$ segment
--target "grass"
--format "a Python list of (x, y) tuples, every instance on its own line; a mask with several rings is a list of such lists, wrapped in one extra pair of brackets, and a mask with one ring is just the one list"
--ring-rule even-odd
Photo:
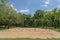
[(60, 38), (56, 39), (55, 38), (49, 39), (50, 38), (45, 39), (35, 38), (37, 39), (27, 38), (0, 38), (0, 40), (60, 40)]
[(56, 28), (55, 30), (54, 28), (50, 30), (52, 30), (57, 31), (55, 32), (60, 32), (60, 28)]
[(54, 29), (55, 31), (60, 32), (60, 29)]

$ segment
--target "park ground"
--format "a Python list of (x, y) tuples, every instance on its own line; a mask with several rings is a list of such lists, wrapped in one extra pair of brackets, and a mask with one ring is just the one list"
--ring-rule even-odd
[[(59, 40), (60, 37), (60, 32), (58, 32), (50, 29), (42, 29), (42, 28), (10, 28), (10, 29), (5, 29), (5, 30), (2, 30), (0, 31), (0, 39), (3, 40), (5, 39), (5, 40), (33, 40), (34, 39), (34, 40), (42, 40), (45, 39), (45, 40), (53, 40), (54, 39), (54, 40)], [(55, 38), (55, 39), (54, 38)]]

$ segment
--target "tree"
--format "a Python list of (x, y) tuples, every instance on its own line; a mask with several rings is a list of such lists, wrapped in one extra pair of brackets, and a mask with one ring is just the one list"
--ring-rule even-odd
[(41, 19), (43, 17), (44, 11), (42, 10), (37, 10), (34, 15), (35, 19)]
[(54, 27), (55, 28), (57, 28), (59, 23), (60, 13), (58, 9), (56, 8), (55, 8), (51, 11), (47, 11), (44, 15), (45, 20), (49, 20), (50, 25)]
[(44, 10), (37, 10), (34, 15), (34, 18), (35, 22), (34, 22), (36, 26), (42, 26), (42, 25), (43, 21), (42, 23), (43, 17), (43, 16), (45, 12)]
[(24, 26), (27, 26), (28, 27), (30, 23), (31, 15), (29, 15), (23, 14), (24, 18)]

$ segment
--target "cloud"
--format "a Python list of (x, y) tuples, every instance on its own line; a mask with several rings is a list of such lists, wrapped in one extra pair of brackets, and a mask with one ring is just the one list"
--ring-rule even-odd
[(11, 7), (14, 7), (13, 4), (10, 4)]
[(16, 11), (18, 12), (16, 13), (28, 13), (29, 11), (29, 9), (25, 9), (21, 10), (20, 11), (15, 8), (13, 4), (10, 4), (10, 8), (11, 7)]
[(44, 4), (46, 5), (42, 5), (46, 7), (49, 5)]
[(45, 2), (46, 5), (50, 4), (49, 3), (49, 0)]
[(49, 7), (47, 6), (49, 5), (46, 4), (42, 5), (42, 7)]
[(50, 3), (50, 0), (46, 0), (48, 1), (45, 1), (44, 5), (41, 6), (47, 7)]
[(15, 11), (19, 12), (18, 11), (14, 6), (13, 4), (10, 4), (10, 8), (11, 6)]
[(12, 3), (11, 5), (10, 3), (10, 7), (11, 7), (16, 11), (18, 12), (16, 13), (29, 13), (29, 9), (17, 10)]
[(21, 10), (18, 12), (25, 13), (29, 12), (29, 9), (23, 9), (25, 10)]

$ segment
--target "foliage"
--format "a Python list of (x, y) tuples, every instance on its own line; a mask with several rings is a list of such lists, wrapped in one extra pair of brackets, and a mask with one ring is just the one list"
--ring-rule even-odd
[(29, 15), (20, 13), (17, 13), (17, 12), (14, 8), (9, 5), (8, 4), (8, 0), (0, 0), (1, 4), (0, 2), (0, 26), (5, 26), (5, 28), (8, 28), (12, 26), (18, 26), (31, 27), (44, 27), (48, 28), (49, 27), (60, 28), (59, 25), (60, 27), (60, 9), (55, 8), (50, 11), (40, 10), (36, 10), (35, 14), (34, 15), (34, 16)]

